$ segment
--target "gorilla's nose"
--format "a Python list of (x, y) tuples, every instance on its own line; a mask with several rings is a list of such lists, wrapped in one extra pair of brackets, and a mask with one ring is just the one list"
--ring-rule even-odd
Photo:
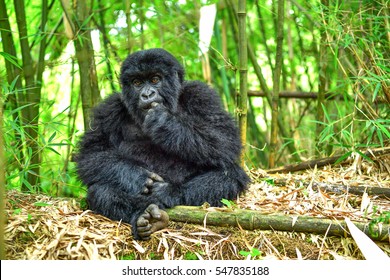
[(157, 95), (157, 91), (154, 89), (148, 89), (150, 90), (143, 91), (141, 94), (141, 98), (143, 102), (151, 103), (155, 98), (156, 100)]

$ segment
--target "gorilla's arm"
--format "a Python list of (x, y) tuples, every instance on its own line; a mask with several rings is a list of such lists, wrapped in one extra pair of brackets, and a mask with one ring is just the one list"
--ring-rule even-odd
[(77, 158), (78, 172), (79, 176), (88, 187), (88, 202), (90, 209), (115, 220), (121, 220), (131, 224), (135, 239), (148, 239), (151, 233), (166, 226), (168, 221), (164, 211), (160, 209), (163, 205), (155, 194), (150, 194), (152, 189), (163, 189), (167, 185), (160, 176), (143, 168), (140, 163), (134, 162), (126, 156), (120, 148), (120, 144), (123, 140), (121, 127), (126, 121), (126, 113), (118, 97), (114, 96), (109, 98), (96, 108), (90, 131), (86, 132), (80, 144)]
[(89, 131), (85, 133), (79, 147), (79, 152), (76, 158), (78, 169), (78, 173), (84, 184), (91, 186), (95, 184), (103, 185), (105, 184), (113, 186), (119, 190), (133, 194), (147, 193), (149, 187), (156, 183), (162, 182), (162, 178), (155, 174), (141, 167), (129, 159), (124, 157), (119, 149), (119, 142), (123, 140), (121, 134), (119, 125), (125, 123), (125, 114), (117, 96), (114, 95), (97, 107), (94, 113), (94, 120)]
[(175, 154), (185, 160), (196, 163), (200, 165), (213, 165), (219, 167), (231, 164), (235, 162), (239, 154), (241, 149), (238, 131), (231, 117), (224, 111), (217, 95), (213, 90), (206, 85), (200, 82), (189, 82), (184, 84), (179, 102), (179, 110), (176, 114), (172, 114), (162, 104), (156, 104), (150, 109), (145, 118), (143, 126), (144, 133), (148, 134), (153, 142), (161, 147), (168, 152)]

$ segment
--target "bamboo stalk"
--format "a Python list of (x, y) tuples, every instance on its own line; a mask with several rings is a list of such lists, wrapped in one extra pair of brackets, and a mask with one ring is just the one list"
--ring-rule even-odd
[(259, 3), (259, 1), (255, 1), (256, 9), (258, 15), (259, 21), (259, 26), (260, 32), (262, 36), (263, 44), (265, 48), (268, 61), (269, 65), (271, 69), (272, 75), (274, 72), (274, 67), (272, 63), (271, 55), (271, 51), (269, 46), (267, 43), (267, 36), (264, 21), (264, 17), (263, 17)]
[[(272, 95), (270, 90), (268, 88), (267, 83), (262, 73), (262, 67), (258, 64), (256, 55), (253, 48), (249, 42), (247, 42), (248, 50), (248, 57), (252, 64), (255, 73), (259, 80), (261, 89), (265, 92), (268, 104), (272, 105), (271, 104)], [(295, 145), (294, 141), (286, 141), (286, 145), (293, 160), (296, 162), (301, 161)], [(281, 135), (283, 139), (290, 139), (292, 138), (285, 128), (284, 126), (283, 119), (279, 115), (278, 121), (278, 125)], [(232, 9), (236, 12), (236, 7), (228, 0), (227, 2)], [(236, 33), (236, 28), (232, 28), (233, 33), (235, 38), (239, 38)], [(235, 17), (231, 20), (235, 23), (238, 17)], [(235, 26), (235, 24), (232, 25)]]
[(241, 136), (241, 141), (243, 148), (241, 155), (241, 165), (244, 166), (245, 162), (245, 152), (247, 128), (247, 112), (248, 108), (247, 91), (247, 85), (248, 59), (247, 48), (246, 25), (246, 0), (239, 0), (238, 3), (238, 12), (237, 10), (239, 33), (238, 31), (239, 43), (239, 68), (240, 80), (239, 103), (239, 108), (238, 112), (240, 132)]
[(89, 25), (89, 12), (86, 1), (77, 1), (77, 4), (73, 8), (70, 4), (68, 0), (60, 0), (67, 19), (73, 19), (71, 26), (73, 26), (75, 34), (74, 42), (77, 60), (79, 65), (80, 89), (84, 122), (84, 129), (89, 129), (90, 110), (100, 102), (101, 98), (98, 83), (94, 53)]
[[(17, 77), (20, 75), (21, 69), (12, 64), (9, 60), (5, 59), (5, 64), (7, 81), (9, 85), (15, 83), (14, 93), (7, 96), (5, 103), (11, 104), (11, 108), (15, 109), (19, 107), (19, 102), (24, 102), (25, 98), (23, 95), (21, 78)], [(0, 0), (0, 30), (2, 47), (4, 52), (9, 54), (16, 58), (17, 57), (15, 45), (13, 37), (11, 30), (9, 18), (5, 1), (4, 0)], [(16, 153), (16, 158), (23, 159), (24, 155), (23, 147), (22, 136), (19, 130), (13, 130), (14, 135), (16, 140), (14, 145)], [(22, 122), (20, 117), (22, 113), (17, 110), (13, 110), (12, 117), (13, 121), (17, 124), (18, 127), (23, 128)], [(21, 166), (19, 164), (18, 168), (21, 170)]]
[(98, 2), (99, 10), (100, 26), (99, 30), (101, 31), (103, 40), (104, 51), (105, 59), (107, 70), (107, 77), (109, 81), (111, 89), (113, 92), (117, 90), (116, 89), (113, 79), (114, 79), (114, 75), (110, 60), (109, 43), (104, 15), (104, 5), (101, 0), (96, 1)]
[[(36, 90), (34, 62), (33, 61), (28, 40), (29, 38), (27, 30), (26, 14), (24, 1), (18, 0), (14, 0), (15, 13), (19, 32), (19, 38), (22, 56), (23, 66), (23, 71), (25, 83), (25, 90), (24, 88), (26, 104), (19, 104), (24, 105), (28, 104), (29, 106), (22, 110), (22, 118), (25, 125), (26, 123), (26, 132), (29, 137), (26, 142), (27, 148), (31, 148), (31, 158), (27, 159), (30, 173), (29, 171), (27, 175), (27, 183), (31, 186), (35, 186), (39, 183), (40, 161), (40, 150), (38, 144), (38, 125), (40, 101), (40, 91)], [(22, 189), (27, 191), (30, 187), (23, 183)]]
[[(198, 206), (177, 206), (170, 209), (166, 209), (171, 221), (217, 226), (237, 226), (243, 229), (250, 230), (269, 230), (295, 232), (302, 232), (346, 237), (349, 236), (346, 223), (340, 220), (305, 216), (296, 216), (272, 214), (263, 214), (257, 211), (237, 209), (233, 210), (221, 208), (212, 208), (204, 209)], [(355, 225), (373, 240), (382, 241), (389, 240), (390, 226), (384, 224), (380, 226), (371, 226), (367, 223), (354, 222)]]
[(328, 20), (328, 15), (327, 17), (329, 7), (328, 0), (321, 0), (321, 4), (323, 5), (324, 13), (322, 14), (323, 18), (323, 23), (324, 25), (320, 28), (321, 32), (321, 38), (319, 50), (319, 71), (317, 105), (317, 114), (316, 118), (317, 122), (316, 127), (316, 137), (315, 141), (317, 145), (316, 154), (319, 157), (323, 149), (322, 144), (319, 143), (319, 138), (323, 127), (322, 123), (324, 122), (325, 118), (324, 110), (323, 106), (325, 106), (326, 83), (327, 83), (326, 75), (327, 69), (327, 45), (326, 47), (327, 38), (325, 30)]
[(132, 27), (131, 12), (131, 1), (129, 0), (125, 0), (125, 11), (127, 27), (127, 50), (129, 54), (130, 52), (131, 54), (134, 43), (133, 40), (133, 36), (131, 28)]
[(5, 191), (5, 178), (5, 163), (6, 161), (4, 151), (3, 127), (3, 100), (4, 99), (0, 98), (0, 187), (0, 210), (2, 214), (0, 216), (0, 260), (4, 260), (5, 258), (5, 251), (4, 234), (5, 218), (4, 209), (5, 203), (4, 205)]
[(269, 165), (271, 169), (275, 166), (275, 162), (278, 136), (278, 110), (279, 98), (280, 82), (280, 78), (283, 62), (283, 44), (284, 34), (283, 30), (284, 22), (284, 0), (278, 0), (278, 10), (277, 29), (277, 33), (276, 44), (277, 42), (276, 51), (276, 57), (274, 73), (273, 86), (273, 90), (271, 106), (272, 112), (271, 130), (270, 145)]

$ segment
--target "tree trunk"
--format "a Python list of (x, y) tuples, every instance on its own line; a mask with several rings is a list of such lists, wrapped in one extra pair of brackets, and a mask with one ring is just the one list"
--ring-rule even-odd
[(101, 99), (98, 86), (98, 82), (94, 57), (94, 53), (89, 25), (89, 21), (91, 15), (85, 0), (74, 1), (72, 5), (70, 4), (69, 0), (62, 0), (61, 2), (67, 21), (69, 22), (72, 33), (79, 69), (80, 83), (80, 91), (82, 103), (82, 108), (84, 120), (84, 129), (88, 129), (90, 125), (90, 112), (92, 108), (98, 104)]
[(14, 0), (14, 4), (16, 17), (19, 33), (20, 42), (22, 54), (23, 68), (23, 72), (25, 83), (25, 100), (26, 104), (18, 104), (24, 106), (24, 105), (29, 105), (22, 110), (22, 121), (25, 126), (26, 137), (26, 146), (31, 158), (27, 159), (29, 168), (27, 176), (27, 182), (24, 182), (22, 189), (26, 190), (29, 187), (35, 187), (39, 182), (39, 177), (40, 153), (38, 139), (38, 125), (39, 117), (40, 95), (40, 91), (41, 85), (35, 81), (35, 76), (34, 78), (35, 71), (29, 45), (24, 1), (20, 0)]
[[(18, 98), (20, 102), (25, 98), (22, 93), (22, 84), (20, 76), (21, 69), (13, 63), (8, 59), (5, 59), (5, 64), (7, 76), (7, 81), (10, 88), (13, 92), (9, 93), (5, 101), (6, 105), (8, 103), (13, 110), (12, 119), (17, 125), (19, 127), (23, 130), (23, 126), (20, 120), (21, 119), (21, 115), (20, 111), (14, 109), (18, 108)], [(16, 50), (11, 30), (9, 19), (7, 12), (7, 8), (4, 0), (0, 0), (0, 25), (1, 39), (4, 52), (12, 56), (10, 59), (15, 59), (14, 63), (17, 63), (17, 59)], [(13, 132), (15, 136), (15, 143), (14, 147), (15, 149), (17, 159), (24, 159), (23, 146), (22, 136), (18, 130), (14, 130)], [(20, 171), (22, 168), (19, 164)], [(13, 89), (10, 85), (14, 85)]]

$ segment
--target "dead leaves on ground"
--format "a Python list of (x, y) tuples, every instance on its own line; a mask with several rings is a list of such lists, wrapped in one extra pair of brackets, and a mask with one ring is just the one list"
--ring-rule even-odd
[[(6, 228), (6, 238), (7, 258), (12, 259), (177, 259), (357, 259), (364, 259), (352, 238), (345, 238), (322, 236), (312, 234), (262, 231), (248, 231), (237, 228), (229, 228), (205, 227), (194, 225), (170, 222), (169, 227), (154, 234), (150, 241), (133, 241), (131, 234), (131, 228), (128, 224), (112, 221), (104, 217), (80, 209), (76, 200), (70, 199), (52, 198), (47, 196), (8, 191), (6, 208), (8, 221)], [(390, 188), (390, 175), (382, 172), (366, 174), (357, 174), (351, 175), (350, 171), (341, 167), (337, 169), (326, 167), (321, 170), (313, 170), (295, 174), (272, 174), (272, 180), (265, 180), (264, 172), (252, 171), (253, 183), (247, 193), (238, 200), (237, 207), (260, 211), (264, 213), (281, 213), (293, 215), (304, 215), (342, 219), (347, 218), (357, 221), (366, 221), (390, 210), (390, 201), (373, 195), (354, 195), (350, 193), (331, 193), (312, 187), (314, 182), (319, 183), (347, 186), (349, 188), (360, 185)], [(390, 243), (382, 243), (378, 246), (390, 256)], [(285, 183), (275, 184), (280, 179)]]

